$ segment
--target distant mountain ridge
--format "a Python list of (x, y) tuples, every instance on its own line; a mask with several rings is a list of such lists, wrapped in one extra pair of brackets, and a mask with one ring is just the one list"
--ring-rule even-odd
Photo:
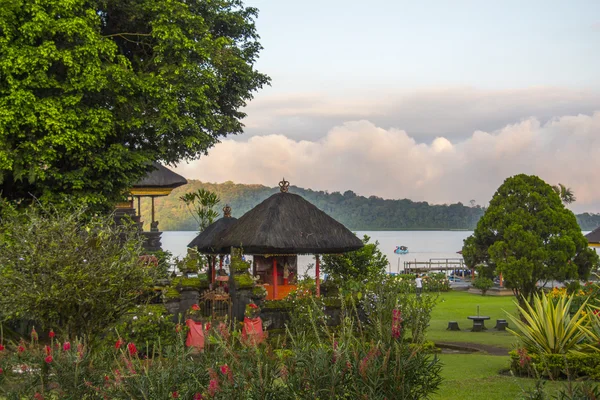
[[(289, 191), (303, 197), (350, 229), (355, 230), (447, 230), (458, 229), (473, 230), (486, 209), (478, 205), (471, 207), (459, 203), (447, 205), (438, 205), (404, 199), (393, 200), (372, 196), (368, 197), (360, 196), (349, 190), (343, 193), (335, 192), (317, 191), (291, 186)], [(221, 200), (220, 209), (228, 203), (232, 208), (232, 215), (237, 218), (279, 190), (278, 186), (273, 188), (255, 184), (237, 184), (230, 181), (218, 184), (201, 182), (197, 180), (188, 180), (188, 184), (176, 189), (168, 196), (155, 199), (156, 218), (159, 222), (160, 231), (193, 231), (197, 229), (196, 223), (179, 197), (188, 192), (203, 188), (218, 194)], [(591, 230), (600, 225), (600, 214), (583, 213), (576, 216), (582, 230)], [(142, 219), (147, 225), (150, 221), (150, 199), (142, 199)]]

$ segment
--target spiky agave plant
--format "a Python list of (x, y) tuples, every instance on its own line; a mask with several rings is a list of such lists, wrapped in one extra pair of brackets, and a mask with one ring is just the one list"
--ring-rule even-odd
[(539, 354), (565, 354), (569, 352), (579, 352), (583, 347), (588, 334), (586, 329), (589, 323), (589, 318), (585, 311), (587, 304), (586, 300), (572, 316), (570, 310), (572, 297), (564, 295), (554, 299), (550, 299), (544, 295), (538, 295), (533, 298), (533, 305), (526, 303), (524, 309), (515, 302), (523, 320), (511, 314), (507, 313), (517, 329), (509, 331), (518, 337), (528, 351)]

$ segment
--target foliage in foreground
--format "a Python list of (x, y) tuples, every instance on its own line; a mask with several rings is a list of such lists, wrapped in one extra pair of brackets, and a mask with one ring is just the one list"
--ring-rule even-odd
[(0, 223), (0, 314), (5, 317), (33, 320), (47, 328), (52, 327), (66, 337), (83, 337), (90, 339), (112, 324), (137, 303), (151, 284), (156, 271), (155, 267), (141, 259), (142, 243), (134, 225), (116, 226), (111, 216), (89, 215), (85, 207), (63, 212), (32, 205), (22, 213), (6, 211)]
[[(24, 396), (29, 398), (38, 393), (48, 398), (59, 394), (70, 398), (155, 399), (177, 398), (188, 399), (316, 399), (320, 398), (345, 399), (424, 399), (437, 389), (441, 381), (439, 360), (425, 351), (420, 342), (409, 343), (404, 337), (409, 328), (405, 326), (403, 311), (391, 297), (382, 302), (374, 298), (368, 325), (362, 326), (355, 317), (357, 310), (345, 308), (341, 326), (332, 328), (323, 323), (322, 307), (308, 299), (311, 317), (302, 329), (288, 330), (284, 337), (273, 338), (254, 347), (242, 338), (238, 332), (231, 332), (222, 325), (213, 325), (205, 331), (208, 346), (200, 353), (184, 348), (182, 330), (174, 346), (166, 346), (150, 354), (148, 359), (139, 356), (137, 344), (118, 341), (116, 345), (100, 348), (90, 353), (87, 347), (52, 343), (48, 348), (22, 343), (11, 346), (0, 353), (0, 367), (5, 371), (0, 377), (0, 392), (10, 397)], [(420, 321), (428, 320), (425, 315)]]
[(516, 305), (524, 321), (510, 313), (506, 313), (517, 329), (509, 331), (518, 337), (525, 348), (530, 352), (543, 355), (550, 354), (564, 354), (574, 351), (581, 350), (583, 343), (587, 336), (585, 328), (589, 322), (589, 316), (585, 313), (586, 306), (585, 302), (572, 316), (570, 312), (572, 297), (564, 296), (554, 300), (545, 295), (533, 297), (533, 306), (526, 302), (525, 307)]

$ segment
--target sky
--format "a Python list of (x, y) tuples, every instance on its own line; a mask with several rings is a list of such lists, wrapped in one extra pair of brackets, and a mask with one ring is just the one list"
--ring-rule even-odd
[(412, 199), (436, 204), (474, 201), (484, 206), (507, 177), (520, 173), (535, 174), (551, 184), (562, 183), (573, 189), (578, 201), (569, 207), (576, 212), (600, 212), (600, 0), (461, 1), (339, 0), (247, 0), (245, 4), (260, 9), (256, 25), (264, 49), (255, 67), (272, 78), (272, 85), (257, 92), (245, 109), (245, 134), (228, 137), (199, 159), (177, 167), (176, 171), (188, 178), (211, 182), (257, 183), (275, 187), (283, 176), (295, 186), (331, 191), (352, 190), (361, 195)]

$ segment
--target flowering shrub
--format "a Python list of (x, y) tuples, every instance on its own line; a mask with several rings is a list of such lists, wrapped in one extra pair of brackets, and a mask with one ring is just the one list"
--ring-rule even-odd
[[(353, 398), (425, 398), (436, 390), (440, 383), (440, 363), (418, 343), (410, 344), (405, 338), (411, 310), (397, 306), (396, 302), (383, 297), (372, 299), (375, 312), (369, 315), (373, 327), (369, 327), (352, 317), (353, 309), (341, 309), (345, 316), (341, 325), (334, 328), (315, 322), (308, 326), (309, 331), (288, 332), (280, 341), (278, 350), (267, 342), (252, 346), (245, 346), (239, 333), (230, 334), (224, 323), (217, 329), (206, 327), (208, 345), (200, 355), (193, 355), (184, 347), (185, 333), (174, 328), (176, 339), (174, 344), (156, 353), (143, 354), (142, 343), (121, 337), (113, 343), (106, 343), (91, 354), (82, 342), (62, 343), (53, 338), (49, 349), (34, 341), (12, 345), (0, 352), (1, 383), (0, 393), (10, 398), (33, 398), (38, 394), (43, 397), (134, 399), (151, 398), (216, 399), (269, 398), (278, 399)], [(311, 305), (318, 322), (322, 309), (310, 294), (300, 299)]]

